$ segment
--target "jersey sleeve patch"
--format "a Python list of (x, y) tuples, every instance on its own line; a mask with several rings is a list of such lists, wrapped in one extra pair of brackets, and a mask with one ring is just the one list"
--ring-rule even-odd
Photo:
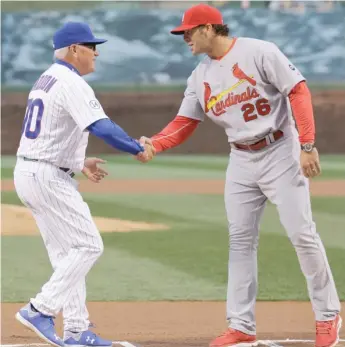
[(97, 110), (101, 108), (101, 106), (99, 102), (100, 101), (93, 99), (95, 100), (91, 100), (89, 101), (89, 105), (92, 109), (96, 109)]

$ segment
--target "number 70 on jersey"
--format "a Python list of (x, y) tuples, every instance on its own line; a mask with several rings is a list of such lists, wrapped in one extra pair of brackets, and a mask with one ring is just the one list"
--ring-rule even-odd
[(35, 99), (28, 99), (25, 115), (22, 127), (21, 134), (25, 134), (28, 139), (36, 139), (40, 133), (41, 129), (41, 123), (44, 110), (44, 105), (42, 99), (39, 98)]

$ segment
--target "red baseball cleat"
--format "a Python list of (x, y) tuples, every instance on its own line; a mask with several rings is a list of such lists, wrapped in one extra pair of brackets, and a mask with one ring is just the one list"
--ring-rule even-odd
[(317, 321), (316, 324), (316, 336), (315, 347), (332, 347), (336, 345), (339, 341), (339, 332), (342, 324), (342, 320), (340, 316), (341, 315), (337, 315), (335, 319), (330, 321)]
[(254, 335), (249, 335), (244, 333), (240, 331), (229, 328), (227, 331), (218, 337), (210, 343), (210, 347), (227, 347), (231, 346), (246, 347), (255, 346), (257, 345), (256, 340), (256, 336)]

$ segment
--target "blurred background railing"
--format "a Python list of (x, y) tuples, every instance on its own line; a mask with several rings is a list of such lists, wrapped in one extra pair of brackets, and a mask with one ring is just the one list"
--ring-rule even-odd
[[(184, 85), (187, 78), (201, 57), (192, 57), (181, 37), (174, 36), (169, 33), (170, 29), (181, 21), (183, 10), (196, 3), (189, 1), (160, 1), (134, 1), (124, 2), (102, 1), (65, 1), (21, 2), (2, 2), (2, 87), (29, 87), (44, 69), (53, 62), (52, 34), (65, 22), (71, 20), (88, 22), (98, 36), (107, 38), (109, 42), (99, 47), (100, 54), (97, 65), (97, 71), (86, 78), (91, 84), (117, 86), (129, 85), (142, 86), (152, 85), (165, 86)], [(328, 1), (207, 1), (223, 10), (225, 22), (230, 26), (232, 35), (252, 37), (275, 42), (312, 83), (343, 85), (345, 78), (345, 7), (342, 2)]]

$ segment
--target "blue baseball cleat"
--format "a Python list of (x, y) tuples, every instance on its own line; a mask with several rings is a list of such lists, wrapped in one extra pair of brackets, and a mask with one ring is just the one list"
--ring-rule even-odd
[(89, 330), (82, 332), (78, 333), (68, 332), (65, 333), (64, 342), (65, 346), (74, 347), (111, 347), (112, 345), (112, 341), (107, 340), (103, 339), (91, 331)]
[(18, 312), (17, 312), (15, 316), (18, 321), (31, 330), (37, 334), (39, 338), (52, 345), (57, 347), (64, 346), (64, 344), (62, 340), (56, 333), (54, 325), (53, 317), (45, 315), (33, 309), (32, 305), (30, 303), (25, 306)]

